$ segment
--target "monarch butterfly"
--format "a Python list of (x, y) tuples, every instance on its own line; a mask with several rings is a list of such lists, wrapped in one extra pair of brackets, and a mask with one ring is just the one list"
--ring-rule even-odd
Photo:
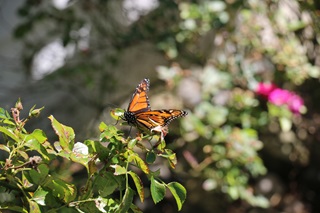
[(140, 83), (136, 88), (133, 94), (127, 109), (124, 113), (123, 120), (127, 121), (128, 124), (136, 126), (141, 131), (150, 133), (155, 132), (160, 132), (162, 139), (168, 132), (168, 126), (171, 121), (179, 117), (187, 116), (187, 111), (173, 109), (151, 110), (151, 109), (147, 93), (149, 90), (150, 83), (149, 79), (143, 79)]

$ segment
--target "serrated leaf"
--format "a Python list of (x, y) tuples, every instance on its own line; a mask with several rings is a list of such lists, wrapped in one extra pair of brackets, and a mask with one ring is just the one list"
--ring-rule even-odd
[(134, 191), (130, 188), (127, 188), (124, 195), (122, 202), (120, 204), (119, 209), (119, 213), (127, 213), (132, 203), (134, 195)]
[(141, 180), (137, 174), (131, 171), (129, 173), (134, 181), (138, 194), (140, 198), (140, 201), (143, 202), (144, 200), (144, 191), (143, 184)]
[(163, 199), (165, 195), (166, 189), (164, 184), (160, 183), (157, 180), (156, 181), (152, 175), (151, 180), (151, 188), (150, 186), (151, 194), (152, 198), (155, 204), (156, 204), (162, 200), (163, 200)]
[(184, 186), (177, 182), (172, 182), (167, 185), (167, 186), (170, 191), (174, 197), (176, 201), (178, 208), (179, 212), (181, 210), (182, 206), (185, 201), (186, 197), (186, 193), (187, 193), (185, 188), (184, 187)]
[(49, 118), (51, 120), (51, 124), (56, 134), (58, 135), (61, 148), (64, 150), (68, 151), (72, 150), (74, 143), (75, 134), (73, 129), (71, 127), (64, 125), (60, 123), (51, 115)]

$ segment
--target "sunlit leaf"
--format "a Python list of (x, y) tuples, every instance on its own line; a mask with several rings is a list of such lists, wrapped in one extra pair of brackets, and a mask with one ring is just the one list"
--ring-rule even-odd
[(74, 142), (75, 135), (74, 130), (70, 127), (64, 125), (60, 123), (51, 115), (49, 118), (51, 120), (51, 124), (57, 135), (58, 135), (60, 144), (62, 149), (68, 151), (72, 150)]
[(128, 143), (128, 147), (129, 149), (133, 149), (138, 141), (135, 137), (134, 139), (131, 139)]
[(49, 154), (48, 153), (46, 149), (42, 144), (47, 138), (43, 136), (42, 131), (38, 130), (35, 130), (34, 132), (28, 135), (24, 138), (25, 142), (25, 145), (31, 149), (32, 150), (34, 150), (40, 153), (45, 160), (50, 160)]
[(130, 158), (129, 160), (128, 158), (129, 162), (134, 161), (137, 166), (146, 174), (149, 174), (149, 168), (147, 164), (136, 154), (132, 154), (131, 156), (130, 154)]
[(9, 137), (15, 141), (18, 142), (20, 141), (19, 136), (14, 133), (13, 130), (6, 128), (2, 126), (0, 126), (0, 132), (1, 132)]
[(6, 146), (4, 144), (0, 144), (0, 149), (9, 153), (10, 151), (10, 149)]
[(123, 116), (124, 112), (124, 110), (120, 108), (117, 108), (110, 111), (110, 113), (111, 117), (116, 120), (122, 119), (120, 118)]
[(167, 185), (167, 186), (170, 191), (174, 197), (176, 201), (178, 208), (179, 212), (181, 210), (182, 206), (185, 201), (186, 197), (186, 190), (180, 183), (176, 182), (172, 182)]
[(127, 173), (127, 169), (119, 165), (111, 165), (111, 167), (115, 169), (114, 175), (122, 175)]
[(137, 174), (131, 171), (127, 172), (129, 173), (134, 181), (138, 194), (140, 198), (140, 201), (143, 202), (144, 200), (144, 191), (143, 184), (141, 180)]
[(34, 193), (32, 199), (34, 201), (38, 203), (39, 205), (44, 206), (46, 205), (45, 200), (46, 196), (48, 193), (49, 192), (43, 189), (44, 188), (39, 187)]

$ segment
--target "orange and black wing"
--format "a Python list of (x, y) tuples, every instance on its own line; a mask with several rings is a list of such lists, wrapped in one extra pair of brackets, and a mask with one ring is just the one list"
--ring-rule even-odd
[(149, 92), (149, 87), (150, 83), (149, 79), (143, 79), (140, 83), (136, 88), (129, 103), (127, 110), (124, 113), (124, 117), (122, 118), (130, 124), (137, 125), (136, 122), (136, 114), (144, 112), (149, 111), (151, 110), (147, 94), (148, 90)]
[(187, 115), (187, 112), (182, 110), (168, 109), (170, 110), (154, 110), (143, 112), (136, 114), (136, 123), (138, 128), (144, 130), (152, 131), (157, 129), (159, 128), (166, 127), (173, 120), (177, 118), (182, 117)]
[(137, 113), (146, 111), (150, 111), (150, 104), (148, 98), (147, 93), (149, 90), (150, 83), (149, 79), (143, 79), (140, 83), (136, 88), (130, 101), (127, 111), (134, 113)]

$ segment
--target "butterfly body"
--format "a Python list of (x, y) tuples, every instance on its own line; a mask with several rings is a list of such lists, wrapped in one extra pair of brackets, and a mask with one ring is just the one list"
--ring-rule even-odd
[(164, 135), (168, 132), (168, 126), (171, 121), (179, 117), (182, 117), (188, 114), (186, 111), (173, 109), (151, 110), (151, 109), (147, 93), (149, 90), (150, 83), (149, 79), (143, 79), (137, 87), (132, 97), (128, 107), (124, 113), (123, 120), (127, 121), (128, 124), (136, 126), (140, 131), (149, 133), (158, 132)]

